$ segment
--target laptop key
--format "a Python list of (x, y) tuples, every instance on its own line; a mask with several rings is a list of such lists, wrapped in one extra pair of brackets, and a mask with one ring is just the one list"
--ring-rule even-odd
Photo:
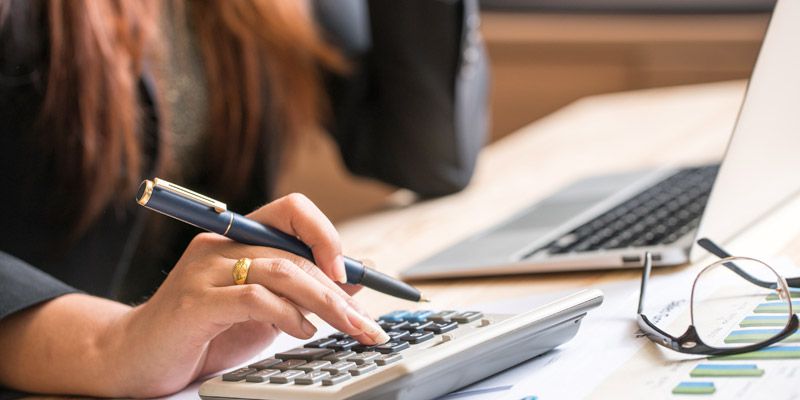
[(244, 380), (247, 375), (258, 371), (256, 369), (248, 368), (239, 368), (239, 369), (223, 374), (222, 379), (224, 381), (228, 381), (232, 382)]
[(309, 372), (304, 375), (298, 377), (294, 379), (295, 384), (300, 385), (309, 385), (314, 384), (321, 381), (326, 378), (330, 377), (330, 373), (325, 371), (312, 371), (314, 372)]
[(345, 381), (351, 379), (350, 373), (346, 372), (335, 375), (332, 375), (327, 378), (322, 378), (322, 386), (332, 386)]
[[(319, 359), (327, 355), (334, 353), (334, 350), (327, 348), (310, 348), (301, 347), (293, 349), (284, 352), (275, 354), (275, 358), (286, 360), (296, 359), (309, 361)], [(354, 341), (352, 342), (359, 343)]]
[(267, 382), (271, 376), (281, 373), (281, 371), (276, 369), (263, 369), (256, 372), (250, 374), (246, 376), (245, 381), (255, 383)]

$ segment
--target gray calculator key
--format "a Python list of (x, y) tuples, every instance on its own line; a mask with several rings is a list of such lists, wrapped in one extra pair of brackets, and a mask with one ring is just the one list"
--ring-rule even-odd
[(454, 330), (458, 327), (458, 323), (454, 322), (437, 322), (432, 325), (424, 329), (431, 332), (436, 334), (440, 334), (448, 332)]
[(451, 318), (451, 320), (460, 323), (468, 323), (476, 320), (483, 317), (483, 313), (478, 311), (465, 311), (467, 312), (462, 312), (455, 316)]
[(428, 316), (427, 319), (431, 321), (437, 322), (441, 322), (450, 321), (452, 317), (458, 314), (458, 312), (453, 310), (447, 310), (445, 311), (441, 311), (434, 314)]
[(289, 383), (298, 377), (306, 374), (302, 371), (294, 370), (288, 370), (275, 375), (274, 375), (269, 378), (271, 383)]
[(391, 341), (400, 341), (405, 339), (409, 334), (409, 332), (405, 330), (391, 330), (386, 332), (388, 336), (389, 336)]
[(315, 340), (304, 345), (304, 347), (311, 348), (323, 348), (337, 341), (339, 339), (327, 338), (323, 338), (321, 339)]
[(376, 359), (375, 362), (378, 366), (383, 366), (402, 360), (402, 355), (398, 354), (383, 354)]
[(321, 359), (337, 363), (335, 362), (343, 361), (352, 356), (356, 354), (355, 352), (350, 350), (345, 350), (347, 351), (339, 351), (324, 357)]
[(360, 344), (357, 340), (353, 339), (343, 339), (335, 342), (326, 346), (332, 351), (342, 351), (349, 350), (354, 347)]
[(323, 367), (322, 370), (329, 372), (334, 375), (347, 372), (351, 369), (356, 367), (356, 364), (354, 362), (346, 361), (340, 361), (329, 366)]
[(357, 354), (347, 359), (347, 361), (353, 362), (359, 365), (369, 363), (373, 361), (381, 354), (377, 352), (365, 352), (363, 353)]
[(322, 385), (325, 386), (331, 386), (346, 381), (352, 377), (349, 373), (339, 373), (341, 374), (333, 375), (331, 376), (322, 380)]
[(422, 322), (417, 322), (411, 323), (407, 326), (403, 328), (404, 330), (413, 332), (414, 331), (420, 331), (430, 326), (435, 322), (433, 321), (426, 321)]
[(292, 349), (285, 352), (275, 354), (275, 357), (282, 360), (289, 360), (296, 359), (309, 361), (314, 360), (320, 359), (325, 356), (334, 353), (334, 351), (330, 349), (324, 348), (310, 348), (300, 347), (298, 348)]
[(431, 332), (424, 331), (422, 332), (414, 332), (409, 335), (405, 340), (412, 344), (416, 344), (421, 343), (434, 338), (434, 334)]
[(250, 374), (246, 376), (246, 382), (253, 382), (257, 383), (264, 382), (268, 381), (271, 376), (281, 373), (281, 371), (276, 369), (263, 369), (256, 372)]
[(310, 362), (307, 363), (294, 368), (306, 372), (312, 372), (320, 369), (327, 366), (331, 365), (331, 361), (318, 360)]
[(376, 346), (376, 351), (386, 354), (392, 353), (396, 353), (406, 349), (410, 347), (409, 343), (406, 341), (391, 341), (381, 345)]
[(356, 367), (349, 370), (350, 374), (354, 376), (359, 376), (365, 374), (374, 370), (377, 369), (377, 365), (374, 363), (367, 363), (369, 364), (364, 364), (356, 366)]
[(283, 371), (296, 368), (307, 363), (303, 360), (292, 359), (294, 360), (287, 360), (279, 364), (274, 365), (272, 368), (274, 369), (278, 369), (282, 371)]
[(226, 373), (222, 377), (223, 381), (231, 381), (233, 382), (243, 380), (248, 375), (257, 371), (256, 369), (248, 368), (239, 368), (239, 369)]
[(296, 378), (294, 382), (299, 385), (309, 385), (317, 383), (326, 378), (330, 377), (330, 373), (325, 371), (313, 371), (305, 374)]
[(255, 363), (249, 365), (248, 368), (251, 368), (259, 370), (271, 368), (273, 366), (282, 362), (283, 361), (273, 357), (268, 358)]

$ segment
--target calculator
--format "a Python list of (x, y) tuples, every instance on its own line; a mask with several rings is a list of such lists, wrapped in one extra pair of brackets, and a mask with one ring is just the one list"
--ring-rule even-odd
[(414, 311), (395, 311), (379, 317), (378, 322), (391, 338), (389, 342), (375, 346), (362, 345), (342, 332), (308, 342), (304, 346), (276, 353), (272, 356), (211, 379), (201, 385), (199, 395), (205, 399), (333, 400), (338, 399), (431, 399), (456, 390), (548, 351), (574, 337), (584, 316), (602, 303), (603, 293), (593, 289), (579, 292), (521, 314), (495, 314), (472, 310)]

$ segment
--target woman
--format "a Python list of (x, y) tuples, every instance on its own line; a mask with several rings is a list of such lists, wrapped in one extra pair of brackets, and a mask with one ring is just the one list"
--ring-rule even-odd
[[(350, 296), (357, 289), (343, 284), (343, 266), (338, 235), (326, 217), (303, 195), (290, 195), (258, 208), (270, 195), (281, 154), (301, 132), (323, 127), (333, 134), (351, 171), (433, 197), (460, 190), (468, 181), (486, 129), (486, 66), (477, 31), (477, 7), (474, 1), (344, 1), (307, 3), (295, 1), (0, 0), (0, 123), (0, 182), (3, 186), (0, 243), (0, 386), (28, 392), (113, 396), (157, 396), (176, 392), (197, 378), (243, 362), (269, 344), (280, 331), (306, 339), (317, 330), (304, 316), (309, 311), (365, 344), (384, 342), (388, 338)], [(255, 209), (249, 217), (299, 237), (312, 248), (317, 265), (276, 249), (240, 245), (214, 234), (202, 234), (137, 207), (131, 197), (141, 179), (158, 175), (226, 200), (232, 210)], [(246, 284), (235, 285), (231, 275), (236, 260), (253, 259)]]

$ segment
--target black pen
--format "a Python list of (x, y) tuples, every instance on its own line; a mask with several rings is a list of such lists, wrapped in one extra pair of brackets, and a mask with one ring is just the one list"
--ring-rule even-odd
[[(135, 200), (142, 206), (205, 230), (225, 236), (239, 243), (277, 248), (314, 261), (313, 254), (310, 248), (298, 239), (275, 228), (269, 227), (228, 210), (226, 204), (158, 178), (142, 181)], [(344, 257), (347, 283), (359, 284), (389, 295), (408, 300), (419, 302), (427, 302), (419, 290), (401, 281), (367, 267), (362, 262), (348, 257)]]

